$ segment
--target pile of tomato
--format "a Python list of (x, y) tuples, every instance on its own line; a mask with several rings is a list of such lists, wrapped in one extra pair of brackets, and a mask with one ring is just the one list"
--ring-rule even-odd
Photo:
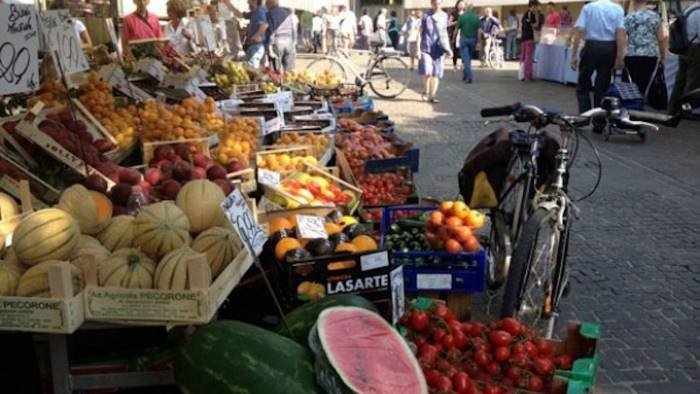
[(573, 359), (569, 354), (555, 355), (552, 343), (536, 335), (534, 331), (511, 317), (485, 324), (480, 322), (459, 322), (445, 304), (435, 303), (428, 311), (411, 309), (401, 319), (401, 324), (407, 328), (407, 338), (418, 347), (418, 358), (431, 392), (469, 394), (479, 393), (488, 394), (506, 394), (521, 389), (537, 392), (549, 392), (555, 369), (570, 369)]
[(407, 199), (413, 192), (412, 187), (408, 185), (406, 179), (401, 175), (397, 173), (378, 173), (376, 174), (364, 174), (358, 178), (358, 183), (363, 192), (362, 197), (363, 203), (367, 205), (401, 205), (406, 203)]

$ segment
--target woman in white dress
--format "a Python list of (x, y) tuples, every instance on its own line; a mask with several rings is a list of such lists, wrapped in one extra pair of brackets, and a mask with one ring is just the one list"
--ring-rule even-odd
[(192, 54), (193, 50), (192, 43), (194, 36), (191, 26), (191, 21), (186, 16), (187, 11), (183, 0), (169, 0), (166, 5), (169, 21), (165, 29), (165, 34), (174, 50), (181, 56), (187, 56)]

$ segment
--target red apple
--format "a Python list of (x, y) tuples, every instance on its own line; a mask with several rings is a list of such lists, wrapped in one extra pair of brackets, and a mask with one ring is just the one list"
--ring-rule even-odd
[(144, 178), (150, 185), (155, 186), (159, 184), (162, 180), (163, 179), (163, 175), (162, 171), (158, 168), (148, 168), (145, 173)]
[(175, 157), (175, 153), (172, 147), (168, 145), (161, 145), (157, 147), (156, 147), (153, 153), (154, 158), (158, 160), (171, 160)]
[(119, 181), (122, 183), (128, 183), (132, 185), (137, 185), (141, 180), (141, 174), (136, 170), (129, 168), (122, 168), (119, 174)]
[(178, 181), (182, 182), (186, 182), (192, 179), (192, 168), (190, 164), (185, 161), (179, 161), (175, 163), (173, 170), (173, 178)]
[(206, 179), (207, 177), (207, 172), (204, 168), (200, 167), (195, 167), (193, 171), (193, 179)]
[(207, 169), (211, 161), (212, 160), (202, 153), (197, 152), (199, 153), (195, 153), (192, 157), (192, 161), (195, 166), (201, 167), (205, 169)]
[(232, 183), (229, 180), (225, 179), (215, 179), (213, 182), (217, 184), (222, 190), (227, 197), (231, 192), (232, 192), (234, 188)]
[(213, 181), (219, 179), (226, 179), (226, 175), (227, 173), (225, 169), (220, 165), (216, 164), (211, 167), (207, 170), (207, 177), (208, 179)]
[(132, 185), (125, 183), (119, 183), (113, 187), (110, 192), (110, 196), (113, 203), (117, 205), (121, 205), (126, 206), (130, 197), (132, 193)]
[(86, 188), (105, 194), (108, 188), (107, 181), (101, 176), (97, 174), (92, 174), (87, 177), (84, 183)]
[(173, 179), (169, 179), (164, 181), (159, 188), (159, 194), (165, 199), (171, 200), (175, 200), (181, 188), (181, 184)]

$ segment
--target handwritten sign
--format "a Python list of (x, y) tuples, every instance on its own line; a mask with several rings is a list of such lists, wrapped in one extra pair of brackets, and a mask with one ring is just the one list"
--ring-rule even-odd
[(60, 75), (61, 70), (67, 75), (69, 75), (89, 69), (89, 65), (81, 47), (81, 41), (75, 29), (70, 15), (68, 10), (53, 10), (49, 11), (44, 11), (39, 14), (39, 18), (43, 37), (50, 51), (56, 68)]
[(255, 220), (252, 213), (240, 191), (237, 189), (226, 197), (221, 206), (227, 218), (239, 236), (249, 253), (254, 256), (258, 256), (261, 253), (263, 246), (267, 240), (267, 236), (262, 230)]
[(105, 65), (100, 68), (98, 72), (100, 79), (108, 83), (125, 95), (137, 101), (144, 101), (154, 99), (150, 95), (131, 83), (127, 81), (125, 74), (122, 68), (116, 65)]
[(0, 63), (0, 95), (5, 95), (33, 91), (39, 88), (39, 64), (38, 55), (39, 41), (36, 17), (36, 9), (31, 5), (7, 4), (0, 4)]
[(298, 233), (301, 238), (308, 239), (313, 239), (320, 238), (327, 239), (328, 236), (325, 230), (325, 220), (323, 217), (307, 215), (296, 215)]
[(257, 172), (257, 177), (258, 183), (266, 185), (276, 186), (280, 185), (281, 180), (280, 173), (260, 168), (258, 168)]
[(165, 78), (165, 72), (163, 64), (159, 60), (151, 58), (141, 58), (137, 63), (134, 70), (150, 76), (154, 78), (160, 82)]
[(263, 131), (263, 135), (266, 135), (280, 130), (284, 125), (284, 123), (281, 116), (278, 113), (278, 116), (266, 121), (264, 125)]
[(286, 112), (292, 111), (294, 107), (294, 101), (293, 97), (292, 92), (286, 91), (266, 95), (260, 102), (267, 103), (274, 103), (278, 105), (279, 110)]

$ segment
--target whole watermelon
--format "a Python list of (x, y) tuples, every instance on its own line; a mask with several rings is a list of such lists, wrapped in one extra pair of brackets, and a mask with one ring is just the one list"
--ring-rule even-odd
[(293, 310), (285, 316), (291, 332), (291, 335), (283, 323), (279, 324), (274, 331), (280, 334), (289, 337), (293, 339), (304, 346), (308, 346), (308, 336), (320, 313), (327, 308), (339, 306), (353, 306), (377, 312), (375, 305), (367, 299), (357, 295), (349, 294), (339, 294), (324, 297), (316, 301), (307, 303)]
[(222, 321), (214, 322), (198, 329), (187, 344), (182, 346), (175, 359), (174, 368), (175, 379), (183, 393), (191, 394), (258, 393), (278, 393), (295, 394), (322, 393), (321, 389), (316, 385), (312, 355), (306, 348), (289, 339), (258, 327), (235, 321)]

